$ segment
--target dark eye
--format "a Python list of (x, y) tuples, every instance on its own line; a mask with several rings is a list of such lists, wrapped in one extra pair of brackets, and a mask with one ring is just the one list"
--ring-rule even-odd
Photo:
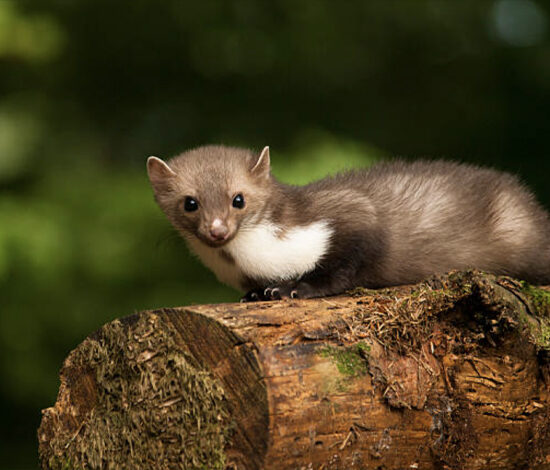
[(190, 212), (196, 211), (197, 210), (199, 206), (197, 201), (193, 198), (188, 196), (187, 198), (186, 196), (184, 203), (184, 207), (185, 211)]
[(232, 203), (233, 207), (240, 209), (241, 209), (244, 207), (245, 203), (243, 195), (239, 193), (234, 198)]

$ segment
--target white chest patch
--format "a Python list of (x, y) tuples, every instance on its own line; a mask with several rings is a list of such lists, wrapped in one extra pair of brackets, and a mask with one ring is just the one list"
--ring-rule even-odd
[(262, 223), (250, 228), (241, 228), (235, 238), (222, 248), (234, 259), (234, 264), (222, 256), (219, 248), (212, 248), (205, 245), (198, 240), (190, 240), (189, 244), (205, 265), (215, 273), (219, 280), (237, 289), (242, 290), (241, 281), (245, 277), (273, 282), (295, 279), (314, 269), (321, 258), (328, 251), (332, 230), (326, 221), (319, 221), (306, 226), (292, 228), (282, 233), (278, 227), (271, 223)]

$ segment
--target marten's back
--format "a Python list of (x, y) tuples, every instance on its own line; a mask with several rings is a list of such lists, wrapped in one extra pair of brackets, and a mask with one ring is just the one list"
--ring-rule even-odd
[(529, 190), (510, 174), (471, 165), (440, 161), (421, 161), (413, 162), (395, 161), (376, 165), (369, 169), (344, 173), (311, 184), (303, 188), (306, 193), (318, 196), (311, 198), (311, 212), (329, 211), (334, 213), (335, 226), (345, 232), (377, 230), (385, 255), (380, 274), (384, 283), (391, 281), (396, 284), (415, 281), (434, 272), (474, 267), (494, 272), (513, 275), (535, 282), (550, 282), (550, 224), (548, 215)]

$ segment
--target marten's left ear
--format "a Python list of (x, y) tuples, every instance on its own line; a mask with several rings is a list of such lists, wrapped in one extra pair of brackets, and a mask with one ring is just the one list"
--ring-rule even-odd
[(268, 178), (270, 173), (270, 161), (269, 148), (267, 145), (263, 150), (250, 171), (253, 175), (264, 178)]

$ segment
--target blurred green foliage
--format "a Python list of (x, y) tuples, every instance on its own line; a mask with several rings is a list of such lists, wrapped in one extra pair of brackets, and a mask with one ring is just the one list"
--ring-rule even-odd
[(0, 359), (1, 389), (0, 465), (10, 469), (37, 468), (35, 431), (40, 419), (39, 410), (54, 403), (58, 385), (57, 372), (67, 352), (106, 321), (151, 307), (237, 300), (239, 294), (223, 286), (191, 256), (153, 202), (144, 167), (148, 154), (168, 157), (195, 145), (220, 142), (259, 148), (270, 144), (275, 174), (285, 181), (300, 184), (351, 166), (367, 165), (392, 154), (407, 157), (446, 157), (492, 165), (518, 173), (536, 190), (543, 203), (550, 204), (548, 142), (550, 127), (550, 56), (548, 4), (533, 0), (402, 1), (254, 0), (153, 1), (61, 0), (0, 0)]

